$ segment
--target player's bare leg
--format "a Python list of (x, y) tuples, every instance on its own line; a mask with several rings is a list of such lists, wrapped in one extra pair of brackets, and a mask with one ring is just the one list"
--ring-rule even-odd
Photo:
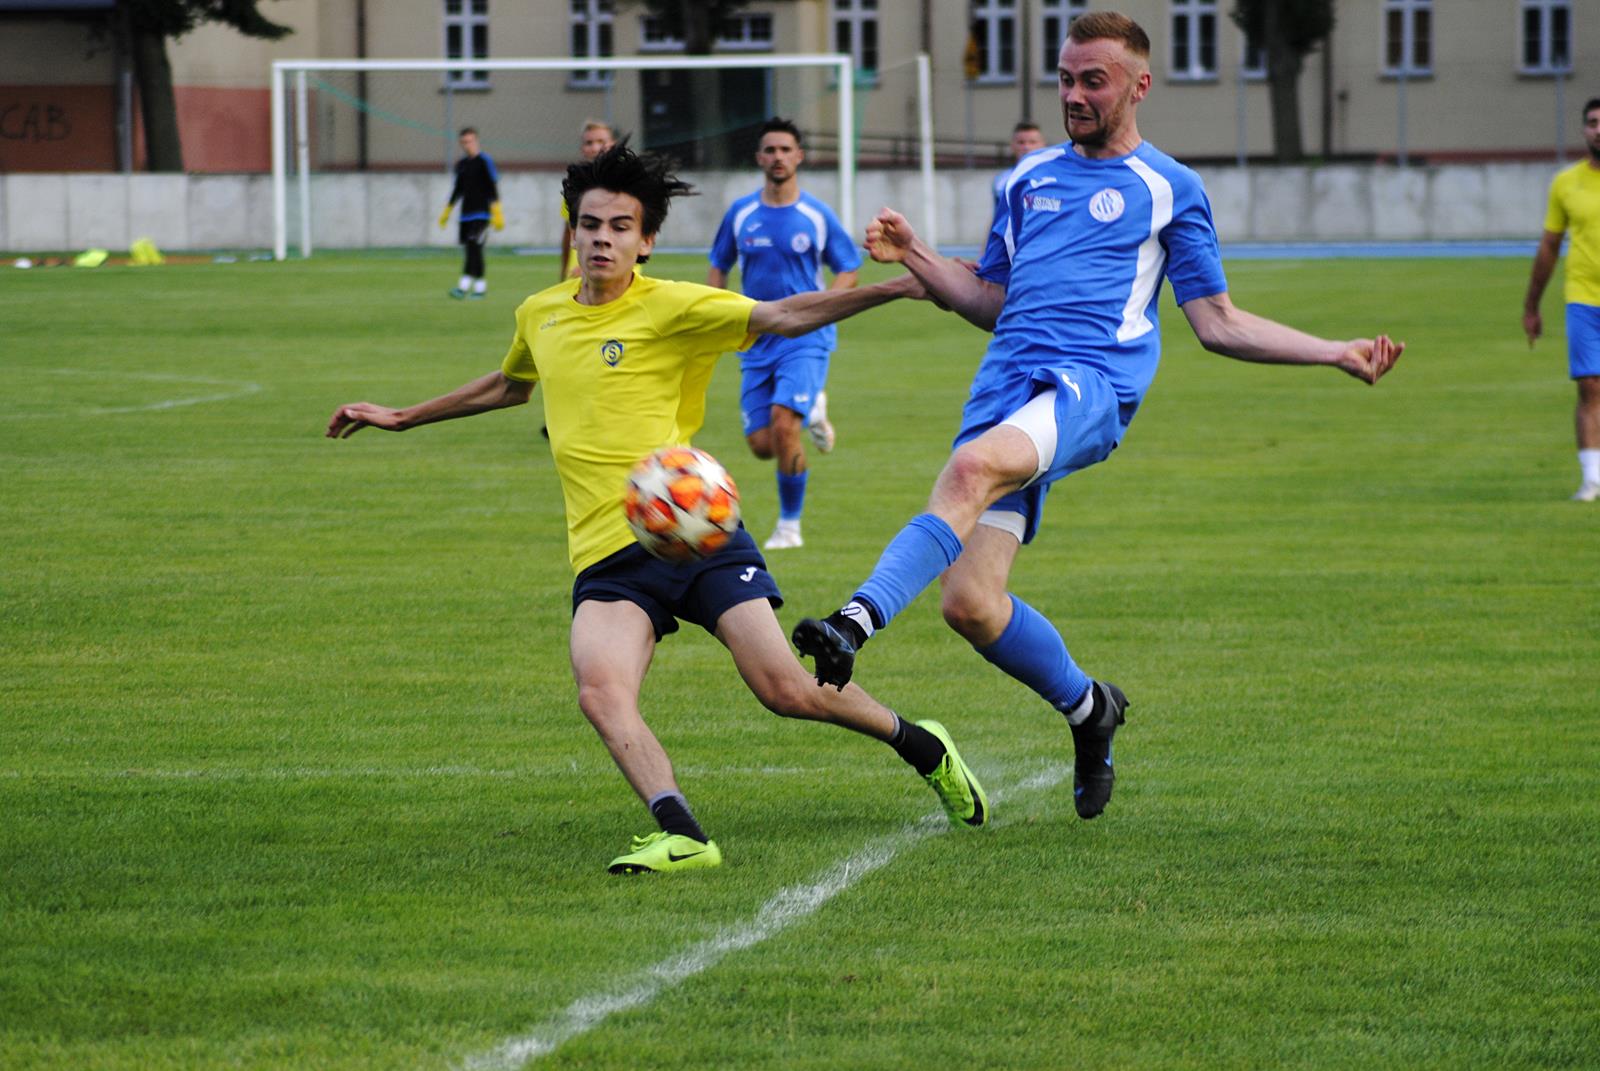
[(1582, 482), (1578, 491), (1572, 496), (1574, 500), (1586, 502), (1600, 500), (1600, 376), (1582, 376), (1576, 378), (1578, 398), (1575, 410), (1575, 428), (1579, 460), (1582, 471)]
[(660, 831), (634, 838), (629, 851), (612, 860), (608, 869), (615, 874), (633, 874), (719, 866), (722, 854), (697, 823), (676, 783), (671, 764), (662, 746), (644, 721), (638, 707), (639, 689), (654, 652), (655, 638), (650, 619), (641, 608), (627, 601), (604, 602), (589, 600), (581, 603), (574, 616), (570, 644), (573, 670), (578, 687), (580, 708), (599, 734), (618, 767), (661, 826)]
[(977, 827), (988, 819), (988, 803), (981, 785), (963, 761), (944, 727), (935, 722), (908, 723), (854, 684), (837, 690), (818, 689), (805, 669), (790, 652), (781, 627), (769, 603), (760, 599), (744, 602), (726, 611), (718, 621), (716, 636), (728, 648), (745, 683), (766, 708), (781, 716), (833, 723), (887, 743), (932, 786), (952, 820)]
[(800, 508), (803, 501), (808, 464), (803, 445), (804, 422), (802, 415), (783, 405), (771, 406), (769, 426), (765, 429), (769, 454), (776, 462), (780, 502), (780, 518), (772, 534), (762, 547), (769, 550), (798, 548), (803, 545), (800, 520)]

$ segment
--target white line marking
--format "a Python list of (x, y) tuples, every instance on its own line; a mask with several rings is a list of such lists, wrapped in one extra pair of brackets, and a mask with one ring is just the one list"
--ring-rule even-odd
[[(166, 399), (145, 405), (117, 407), (95, 407), (79, 410), (78, 415), (100, 416), (156, 411), (229, 400), (254, 394), (262, 390), (261, 385), (253, 382), (184, 375), (157, 373), (116, 372), (115, 379), (186, 383), (232, 388), (222, 393)], [(64, 414), (51, 412), (38, 413), (0, 413), (0, 419), (60, 419)], [(50, 369), (52, 375), (98, 378), (90, 373), (71, 369)]]
[[(578, 998), (563, 1011), (521, 1036), (508, 1039), (490, 1051), (466, 1058), (463, 1065), (472, 1071), (514, 1071), (600, 1025), (610, 1016), (647, 1005), (661, 993), (717, 965), (727, 954), (756, 945), (815, 913), (833, 897), (893, 860), (900, 852), (928, 838), (948, 832), (951, 828), (941, 812), (908, 825), (897, 833), (877, 838), (807, 883), (782, 888), (759, 909), (755, 915), (635, 973), (611, 989)], [(1070, 767), (1052, 766), (1004, 791), (990, 793), (991, 803), (1015, 794), (1052, 787), (1070, 775)]]

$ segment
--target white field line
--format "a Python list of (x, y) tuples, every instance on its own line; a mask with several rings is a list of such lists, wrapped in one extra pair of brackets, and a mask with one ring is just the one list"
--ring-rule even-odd
[[(0, 780), (50, 779), (109, 781), (113, 780), (274, 782), (306, 780), (339, 780), (467, 778), (505, 779), (544, 776), (555, 772), (596, 773), (614, 771), (612, 763), (586, 763), (581, 767), (577, 760), (542, 767), (488, 768), (471, 765), (444, 765), (419, 767), (333, 766), (152, 768), (133, 766), (117, 768), (84, 769), (64, 768), (33, 770), (16, 768), (0, 769)], [(679, 773), (691, 773), (697, 776), (817, 776), (827, 773), (832, 767), (730, 765), (720, 766), (702, 765), (678, 767)]]
[[(523, 1035), (508, 1039), (491, 1050), (465, 1059), (464, 1066), (472, 1071), (514, 1071), (598, 1026), (611, 1016), (650, 1004), (660, 993), (716, 966), (728, 954), (759, 944), (815, 913), (832, 898), (889, 863), (903, 850), (951, 829), (941, 812), (908, 825), (898, 832), (875, 839), (808, 882), (779, 890), (751, 917), (623, 979), (616, 987), (579, 998), (558, 1014)], [(1053, 766), (1004, 790), (990, 793), (991, 803), (1026, 792), (1054, 787), (1070, 774), (1070, 767)]]
[[(122, 380), (139, 380), (157, 382), (172, 382), (224, 387), (230, 389), (219, 393), (171, 398), (143, 405), (115, 407), (91, 407), (77, 411), (79, 415), (100, 416), (156, 411), (229, 400), (254, 394), (262, 390), (261, 385), (254, 382), (160, 373), (118, 372), (115, 377)], [(0, 419), (61, 419), (62, 413), (0, 413)], [(93, 378), (88, 373), (71, 369), (51, 369), (52, 375), (75, 376), (87, 379)]]

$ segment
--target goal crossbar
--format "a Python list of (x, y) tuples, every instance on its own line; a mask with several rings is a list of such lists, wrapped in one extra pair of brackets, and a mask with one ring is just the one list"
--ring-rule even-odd
[[(705, 57), (511, 58), (502, 59), (274, 60), (271, 77), (272, 170), (275, 260), (286, 260), (288, 241), (288, 81), (294, 77), (294, 138), (300, 214), (299, 246), (302, 257), (311, 254), (309, 169), (310, 159), (307, 74), (319, 72), (449, 71), (466, 69), (489, 71), (585, 71), (726, 69), (733, 68), (832, 68), (836, 73), (838, 103), (840, 218), (848, 233), (855, 234), (854, 199), (856, 160), (854, 62), (849, 54), (773, 54)], [(925, 193), (931, 198), (931, 177), (925, 176)]]

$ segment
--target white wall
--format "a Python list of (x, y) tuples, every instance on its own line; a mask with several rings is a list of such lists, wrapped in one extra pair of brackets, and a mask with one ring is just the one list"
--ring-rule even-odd
[[(1496, 239), (1534, 239), (1540, 232), (1552, 164), (1473, 164), (1411, 169), (1375, 166), (1212, 168), (1202, 170), (1223, 242)], [(0, 174), (0, 250), (15, 253), (125, 247), (146, 235), (167, 251), (272, 247), (271, 178), (258, 175), (202, 175)], [(441, 174), (334, 174), (313, 176), (313, 243), (320, 248), (445, 246), (455, 243), (455, 226), (440, 230), (435, 220), (449, 193), (449, 180)], [(508, 226), (495, 245), (556, 246), (559, 237), (559, 175), (506, 174), (500, 185)], [(749, 173), (689, 175), (701, 195), (675, 203), (662, 235), (663, 247), (707, 247), (726, 205), (756, 187)], [(938, 235), (943, 244), (977, 245), (983, 240), (991, 216), (990, 172), (953, 170), (938, 175)], [(928, 219), (916, 172), (866, 171), (857, 176), (857, 230), (883, 205), (896, 206), (924, 230)], [(817, 172), (807, 176), (807, 189), (834, 204), (837, 175)], [(291, 183), (289, 240), (292, 253), (298, 242), (297, 197)]]

